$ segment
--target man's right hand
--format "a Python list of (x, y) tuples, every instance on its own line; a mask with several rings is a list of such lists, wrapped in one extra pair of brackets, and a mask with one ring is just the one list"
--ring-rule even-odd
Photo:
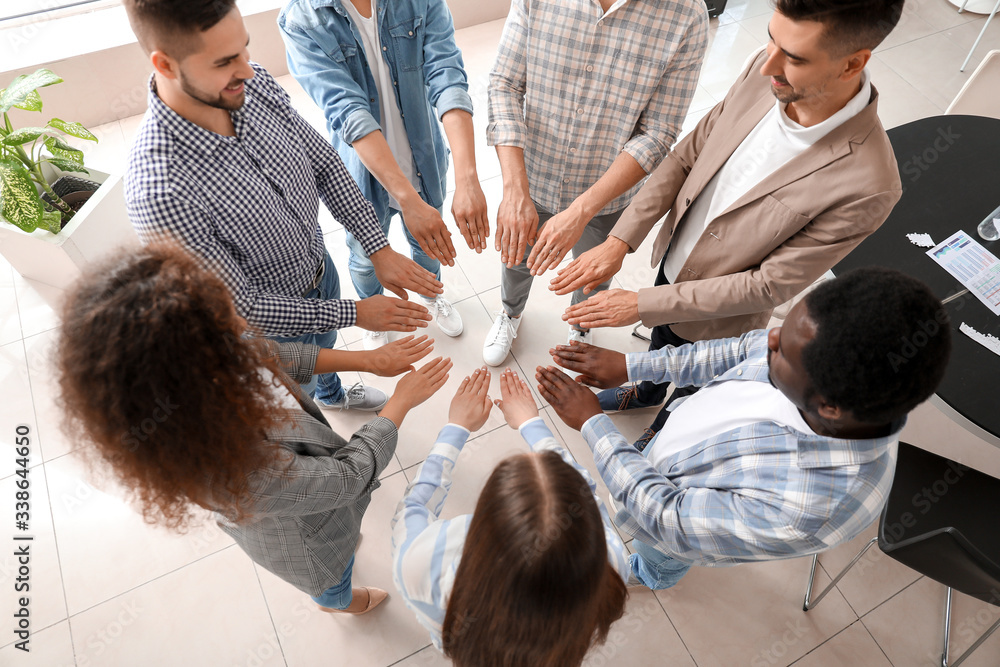
[(577, 382), (602, 389), (617, 387), (629, 381), (625, 355), (619, 352), (575, 341), (569, 345), (561, 345), (549, 351), (553, 359), (559, 366), (578, 373)]
[(629, 247), (627, 243), (610, 235), (604, 243), (583, 253), (560, 271), (550, 283), (549, 289), (560, 295), (565, 295), (582, 287), (585, 294), (592, 292), (603, 283), (609, 280), (620, 271)]
[(538, 214), (526, 188), (505, 188), (504, 195), (497, 214), (497, 226), (495, 238), (495, 248), (501, 255), (501, 259), (509, 269), (520, 264), (528, 246), (535, 243), (538, 227)]
[(416, 303), (382, 295), (377, 295), (355, 302), (357, 311), (356, 326), (371, 331), (392, 331), (413, 332), (419, 327), (427, 327), (432, 317), (425, 307)]

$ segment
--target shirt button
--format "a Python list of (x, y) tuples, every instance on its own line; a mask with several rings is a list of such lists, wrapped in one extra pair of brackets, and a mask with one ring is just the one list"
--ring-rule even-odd
[(603, 26), (604, 23), (603, 18), (601, 21), (600, 19), (597, 23), (598, 26)]
[(581, 108), (577, 109), (577, 111), (578, 114), (583, 114), (584, 112), (585, 111)]
[(416, 175), (417, 177), (421, 177), (423, 175), (419, 172), (417, 172)]
[(396, 86), (397, 86), (397, 82), (395, 81), (393, 81), (393, 85)]
[(570, 181), (570, 179), (566, 178), (563, 181), (563, 183), (569, 183)]
[(387, 51), (387, 47), (385, 46), (383, 46), (382, 49), (383, 51)]
[(576, 152), (576, 148), (575, 147), (571, 147), (569, 150), (570, 153), (574, 153)]
[(740, 370), (737, 370), (737, 375), (740, 376), (743, 374), (743, 370), (742, 369), (738, 369)]
[(592, 65), (588, 65), (586, 68), (587, 73), (588, 72), (592, 72), (594, 68)]
[(685, 203), (686, 206), (689, 206), (691, 202), (690, 198), (686, 198)]
[(408, 34), (408, 36), (413, 36), (413, 32), (411, 31), (409, 31)]
[(370, 100), (373, 104), (376, 101), (375, 98), (371, 98)]

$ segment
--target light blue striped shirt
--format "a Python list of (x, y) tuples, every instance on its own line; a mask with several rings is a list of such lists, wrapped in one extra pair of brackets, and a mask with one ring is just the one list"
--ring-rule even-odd
[[(786, 425), (763, 421), (728, 430), (668, 456), (657, 469), (620, 434), (609, 418), (602, 414), (587, 420), (581, 432), (594, 454), (596, 465), (616, 504), (615, 521), (625, 532), (680, 561), (696, 565), (713, 566), (795, 557), (823, 551), (854, 538), (876, 519), (887, 498), (892, 481), (898, 436), (906, 419), (893, 424), (891, 435), (874, 439), (852, 440), (802, 433)], [(629, 380), (705, 387), (728, 381), (770, 382), (767, 355), (767, 330), (756, 330), (738, 338), (697, 342), (689, 345), (626, 355)], [(674, 411), (684, 410), (683, 399), (675, 404)], [(727, 405), (718, 405), (718, 413), (725, 413)]]
[[(448, 424), (441, 431), (434, 446), (400, 501), (393, 519), (393, 577), (406, 605), (415, 613), (419, 622), (430, 632), (433, 643), (440, 651), (442, 626), (472, 515), (468, 514), (441, 521), (439, 517), (452, 483), (452, 471), (470, 432), (461, 426)], [(596, 495), (596, 484), (590, 475), (554, 437), (542, 419), (537, 417), (521, 425), (519, 431), (533, 452), (555, 451), (582, 475), (594, 493), (604, 522), (609, 561), (626, 582), (629, 575), (628, 553), (613, 526), (604, 503)]]

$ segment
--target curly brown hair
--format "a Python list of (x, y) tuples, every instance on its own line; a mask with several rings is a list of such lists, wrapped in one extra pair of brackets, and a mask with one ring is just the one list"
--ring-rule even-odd
[(471, 520), (442, 626), (443, 651), (458, 667), (569, 667), (580, 665), (591, 646), (605, 642), (611, 625), (623, 615), (628, 594), (624, 582), (609, 562), (603, 521), (592, 491), (583, 477), (554, 451), (513, 456), (500, 463), (486, 482)]
[(109, 465), (115, 478), (134, 494), (146, 521), (182, 531), (196, 515), (191, 503), (220, 511), (236, 522), (246, 517), (240, 502), (252, 473), (283, 458), (277, 445), (266, 444), (266, 430), (286, 416), (273, 392), (272, 379), (260, 370), (268, 367), (276, 379), (284, 376), (256, 339), (240, 337), (245, 323), (236, 313), (230, 293), (222, 281), (176, 244), (162, 242), (120, 254), (87, 273), (70, 293), (63, 308), (61, 337), (56, 354), (67, 428), (94, 444), (90, 452)]

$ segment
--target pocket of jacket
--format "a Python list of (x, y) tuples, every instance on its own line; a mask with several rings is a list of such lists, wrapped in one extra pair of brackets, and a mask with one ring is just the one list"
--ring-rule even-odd
[(421, 69), (423, 64), (423, 30), (421, 26), (423, 17), (417, 16), (389, 28), (389, 33), (392, 38), (396, 56), (397, 67), (405, 71), (411, 71)]

